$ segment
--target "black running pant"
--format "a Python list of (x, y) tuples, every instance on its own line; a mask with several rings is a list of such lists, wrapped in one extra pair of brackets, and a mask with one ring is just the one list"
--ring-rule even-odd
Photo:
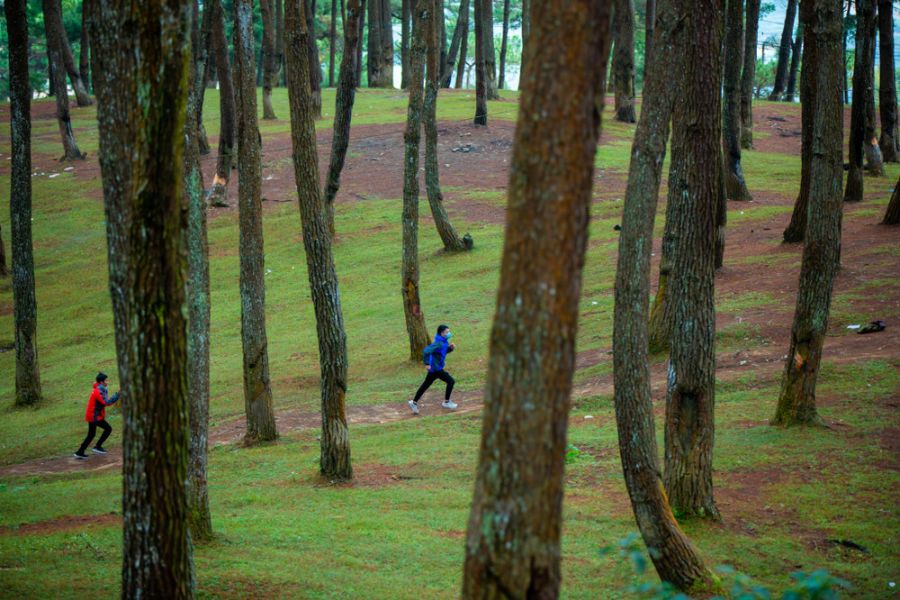
[(444, 370), (439, 370), (437, 371), (429, 371), (424, 381), (419, 388), (414, 397), (414, 401), (418, 402), (427, 389), (430, 387), (435, 380), (439, 379), (446, 382), (445, 400), (449, 400), (455, 383), (454, 378)]
[(84, 454), (87, 448), (95, 436), (97, 427), (101, 428), (103, 431), (95, 447), (99, 447), (102, 448), (103, 444), (108, 438), (112, 432), (112, 428), (104, 419), (99, 421), (89, 423), (89, 430), (87, 435), (78, 451), (78, 454)]

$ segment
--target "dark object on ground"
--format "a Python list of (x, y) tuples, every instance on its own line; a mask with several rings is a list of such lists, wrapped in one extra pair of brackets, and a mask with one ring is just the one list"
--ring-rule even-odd
[(613, 229), (616, 231), (621, 231), (621, 225), (617, 224), (615, 224)]
[(850, 540), (840, 539), (826, 539), (826, 542), (836, 545), (840, 545), (850, 549), (856, 550), (861, 552), (865, 554), (870, 554), (868, 549)]
[(865, 334), (874, 333), (882, 331), (886, 328), (885, 322), (881, 320), (877, 320), (871, 322), (857, 331), (858, 334)]

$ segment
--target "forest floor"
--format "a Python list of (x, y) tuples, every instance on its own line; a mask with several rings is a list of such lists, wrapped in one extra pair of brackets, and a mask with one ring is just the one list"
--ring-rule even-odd
[[(517, 107), (515, 93), (490, 104), (490, 126), (471, 126), (472, 92), (443, 92), (439, 101), (441, 182), (451, 219), (476, 239), (473, 253), (443, 255), (424, 198), (419, 212), (423, 304), (430, 328), (443, 321), (454, 326), (459, 351), (450, 357), (460, 409), (451, 414), (441, 408), (437, 385), (425, 398), (421, 417), (413, 418), (405, 405), (425, 371), (408, 361), (399, 290), (400, 213), (405, 96), (399, 92), (360, 90), (337, 210), (336, 256), (350, 352), (348, 404), (355, 482), (336, 486), (317, 477), (318, 368), (314, 321), (308, 294), (292, 166), (285, 90), (275, 90), (277, 121), (262, 121), (269, 355), (280, 437), (275, 444), (244, 448), (235, 173), (227, 206), (211, 210), (212, 364), (210, 491), (216, 541), (195, 547), (197, 583), (201, 597), (310, 597), (449, 598), (458, 596), (466, 522), (479, 443), (481, 401), (505, 217), (505, 195)], [(826, 427), (785, 430), (769, 427), (789, 339), (802, 247), (780, 243), (800, 181), (800, 106), (762, 102), (754, 106), (755, 150), (745, 152), (743, 163), (753, 202), (730, 202), (725, 266), (717, 275), (717, 380), (715, 486), (722, 522), (688, 521), (683, 525), (711, 565), (730, 565), (772, 589), (783, 589), (793, 571), (824, 568), (852, 583), (847, 598), (894, 597), (900, 571), (898, 490), (900, 453), (900, 229), (878, 225), (900, 168), (890, 164), (886, 178), (866, 178), (866, 201), (845, 208), (841, 259), (817, 396)], [(8, 278), (0, 284), (0, 596), (61, 597), (117, 595), (121, 554), (121, 415), (111, 410), (110, 455), (79, 462), (69, 457), (84, 434), (83, 409), (94, 373), (102, 368), (117, 382), (106, 265), (106, 245), (94, 108), (72, 109), (75, 130), (87, 161), (62, 164), (52, 101), (34, 105), (34, 237), (44, 403), (33, 409), (13, 409), (12, 297)], [(624, 597), (633, 573), (598, 552), (636, 530), (621, 475), (612, 405), (612, 298), (619, 220), (634, 126), (614, 122), (607, 111), (598, 156), (569, 437), (576, 449), (568, 458), (563, 549), (563, 595), (568, 598)], [(204, 171), (211, 180), (218, 129), (218, 94), (208, 91), (203, 117), (214, 151), (204, 158)], [(324, 175), (330, 146), (333, 91), (327, 90), (319, 130), (320, 170)], [(666, 357), (655, 356), (652, 365), (654, 400), (661, 439)], [(9, 138), (0, 139), (0, 188), (9, 189)], [(863, 336), (848, 327), (878, 319), (888, 322), (885, 332)], [(0, 224), (8, 246), (9, 214), (3, 210)], [(661, 233), (665, 203), (663, 190), (656, 232)], [(660, 245), (656, 240), (653, 273), (655, 284)]]

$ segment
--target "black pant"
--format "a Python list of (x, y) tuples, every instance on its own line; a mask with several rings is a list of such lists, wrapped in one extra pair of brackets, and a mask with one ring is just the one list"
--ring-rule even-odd
[(419, 388), (413, 400), (417, 402), (437, 378), (445, 382), (446, 382), (445, 400), (449, 400), (455, 383), (454, 378), (444, 370), (440, 370), (436, 371), (429, 371), (424, 381)]
[(78, 454), (83, 454), (95, 436), (97, 427), (101, 428), (103, 432), (95, 447), (100, 447), (101, 449), (103, 444), (108, 438), (112, 432), (112, 428), (105, 420), (98, 421), (89, 423), (89, 430), (87, 435), (78, 451)]

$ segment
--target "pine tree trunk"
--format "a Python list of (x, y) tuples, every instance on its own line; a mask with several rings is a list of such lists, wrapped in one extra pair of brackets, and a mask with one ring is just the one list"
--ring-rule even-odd
[(427, 0), (417, 0), (412, 13), (412, 42), (410, 52), (410, 79), (408, 113), (404, 139), (405, 146), (402, 227), (403, 250), (402, 259), (402, 292), (405, 319), (410, 347), (410, 360), (419, 362), (425, 347), (429, 342), (419, 291), (418, 232), (418, 215), (419, 193), (418, 170), (423, 104), (424, 63), (426, 48), (426, 32), (433, 5)]
[(792, 55), (790, 69), (790, 73), (786, 90), (783, 99), (787, 102), (795, 102), (797, 81), (802, 51), (803, 37), (803, 26), (802, 21), (798, 24), (797, 33), (792, 48)]
[(510, 0), (504, 0), (503, 9), (503, 15), (502, 34), (500, 56), (499, 79), (499, 89), (505, 89), (505, 80), (506, 62), (508, 39), (509, 22), (510, 14)]
[(726, 241), (727, 219), (727, 192), (725, 182), (725, 170), (724, 151), (720, 150), (719, 159), (717, 163), (718, 169), (717, 175), (716, 216), (715, 264), (715, 269), (717, 270), (723, 267)]
[(743, 44), (744, 39), (742, 26), (743, 16), (743, 0), (727, 0), (725, 31), (723, 93), (724, 106), (723, 119), (723, 149), (726, 160), (725, 185), (728, 199), (742, 201), (752, 199), (745, 181), (741, 164), (740, 126), (741, 76)]
[(346, 17), (344, 21), (344, 50), (342, 56), (336, 97), (331, 154), (324, 196), (324, 200), (327, 224), (333, 239), (335, 235), (334, 214), (334, 202), (340, 186), (340, 177), (344, 164), (348, 147), (353, 106), (355, 99), (356, 85), (357, 54), (356, 49), (362, 44), (360, 39), (362, 11), (360, 0), (346, 0)]
[(100, 150), (108, 240), (108, 259), (123, 414), (123, 489), (122, 598), (193, 598), (195, 593), (187, 512), (189, 405), (187, 395), (185, 276), (187, 269), (182, 238), (185, 222), (183, 179), (184, 121), (190, 53), (191, 2), (103, 2), (90, 35), (93, 43), (92, 68), (97, 95)]
[(209, 203), (214, 206), (227, 206), (227, 188), (235, 161), (235, 96), (226, 36), (224, 11), (220, 0), (206, 0), (206, 10), (211, 11), (211, 45), (218, 67), (220, 115), (220, 129), (216, 171), (210, 192)]
[(898, 179), (887, 208), (881, 224), (888, 225), (895, 225), (900, 224), (900, 179)]
[(480, 55), (483, 63), (485, 94), (486, 101), (499, 99), (496, 80), (496, 61), (494, 47), (493, 24), (493, 0), (473, 0), (475, 7), (475, 16), (476, 61), (478, 61), (478, 45), (481, 44), (482, 51)]
[(465, 19), (465, 26), (461, 34), (461, 38), (459, 55), (459, 59), (457, 67), (456, 78), (454, 86), (457, 90), (463, 87), (463, 80), (465, 75), (470, 24), (468, 6), (468, 0), (461, 0), (467, 3), (467, 7)]
[(9, 274), (7, 263), (5, 248), (2, 237), (2, 227), (0, 227), (0, 278), (8, 276)]
[[(597, 0), (535, 3), (532, 36), (529, 41), (509, 179), (509, 207), (496, 311), (491, 336), (480, 454), (468, 527), (462, 598), (555, 598), (559, 597), (564, 462), (584, 257), (586, 250), (596, 147), (600, 129), (598, 103), (602, 100), (610, 25), (608, 3)], [(566, 53), (539, 50), (566, 47)], [(565, 97), (565, 103), (552, 100)]]
[(205, 92), (208, 87), (216, 87), (214, 82), (216, 67), (215, 53), (211, 49), (212, 42), (211, 27), (212, 10), (209, 5), (212, 0), (208, 0), (204, 2), (201, 24), (201, 37), (203, 41), (202, 49), (195, 51), (195, 61), (203, 62), (203, 69), (202, 80), (195, 83), (199, 88), (196, 117), (198, 129), (198, 143), (200, 155), (204, 156), (210, 153), (210, 146), (203, 121), (203, 107), (205, 96)]
[(337, 0), (332, 0), (331, 13), (331, 20), (329, 36), (330, 37), (329, 50), (329, 76), (328, 83), (330, 87), (336, 87), (335, 76), (336, 45), (337, 37), (336, 29), (337, 17)]
[(527, 47), (528, 39), (530, 38), (531, 24), (532, 0), (522, 0), (521, 8), (522, 10), (522, 46), (520, 70), (520, 78), (525, 68), (525, 48)]
[(241, 326), (245, 407), (247, 424), (244, 443), (250, 444), (277, 438), (269, 373), (265, 319), (264, 253), (261, 196), (260, 138), (258, 129), (255, 76), (255, 58), (252, 15), (252, 0), (235, 0), (234, 65), (236, 85), (238, 163), (239, 189)]
[(865, 146), (870, 144), (871, 138), (867, 138), (867, 105), (874, 88), (873, 74), (874, 46), (876, 26), (875, 9), (877, 0), (856, 0), (857, 21), (856, 44), (853, 78), (853, 95), (851, 111), (851, 121), (849, 139), (849, 168), (844, 198), (845, 202), (860, 202), (863, 198), (864, 187), (863, 176)]
[(460, 53), (460, 49), (461, 45), (465, 44), (468, 33), (469, 0), (460, 0), (459, 11), (447, 58), (442, 67), (441, 82), (441, 87), (446, 88), (450, 87), (454, 66)]
[(322, 99), (321, 95), (322, 73), (318, 50), (316, 45), (315, 22), (315, 0), (306, 0), (304, 3), (306, 13), (307, 27), (309, 32), (308, 41), (308, 50), (310, 67), (309, 72), (311, 92), (312, 110), (316, 119), (321, 118), (322, 114)]
[(91, 86), (90, 77), (90, 37), (89, 32), (91, 28), (90, 22), (92, 18), (93, 4), (94, 0), (83, 0), (82, 5), (82, 15), (80, 44), (79, 61), (79, 76), (86, 91), (90, 91)]
[(756, 51), (758, 35), (760, 0), (746, 0), (746, 28), (744, 40), (743, 66), (740, 85), (741, 135), (741, 148), (748, 149), (753, 149), (753, 127), (752, 106), (753, 88), (755, 79)]
[(487, 101), (489, 94), (488, 72), (487, 61), (485, 57), (484, 31), (485, 23), (481, 14), (483, 10), (483, 0), (473, 0), (474, 5), (475, 41), (476, 99), (476, 109), (473, 124), (478, 125), (487, 125), (487, 118), (488, 114)]
[(657, 12), (656, 0), (646, 0), (645, 15), (645, 40), (644, 67), (645, 79), (648, 72), (651, 61), (653, 57), (653, 41), (655, 29), (655, 24)]
[(275, 0), (275, 73), (273, 77), (273, 85), (278, 86), (283, 86), (285, 77), (284, 61), (285, 57), (284, 48), (284, 9), (283, 0)]
[(898, 136), (898, 120), (897, 97), (895, 81), (894, 36), (892, 12), (893, 8), (893, 0), (880, 0), (878, 8), (879, 41), (880, 53), (880, 73), (879, 104), (881, 124), (881, 136), (878, 143), (885, 163), (900, 162), (900, 136)]
[(64, 151), (61, 160), (83, 160), (86, 156), (79, 150), (72, 127), (69, 111), (68, 93), (66, 82), (66, 71), (63, 63), (62, 48), (64, 32), (60, 33), (62, 27), (59, 0), (43, 0), (44, 23), (47, 43), (48, 62), (53, 65), (51, 72), (56, 101), (56, 115)]
[(425, 156), (425, 173), (426, 189), (431, 212), (445, 251), (454, 252), (470, 250), (473, 246), (473, 239), (467, 234), (461, 238), (451, 223), (443, 203), (443, 198), (440, 186), (437, 148), (438, 134), (437, 130), (436, 107), (439, 86), (440, 64), (439, 44), (440, 40), (440, 12), (442, 8), (442, 0), (415, 0), (419, 2), (431, 3), (428, 22), (425, 26), (426, 46), (426, 75), (423, 111), (424, 128), (426, 137)]
[(844, 19), (844, 23), (842, 35), (843, 37), (842, 65), (843, 71), (843, 104), (849, 104), (849, 93), (847, 49), (848, 23), (850, 16), (851, 8), (853, 4), (853, 0), (846, 0), (846, 16)]
[(781, 100), (787, 82), (790, 59), (791, 47), (793, 36), (794, 22), (797, 10), (798, 0), (787, 0), (787, 6), (785, 16), (785, 21), (780, 42), (776, 72), (773, 88), (768, 99), (771, 101), (777, 101)]
[(815, 389), (827, 326), (833, 283), (839, 262), (842, 211), (841, 192), (842, 166), (842, 138), (843, 128), (840, 73), (841, 59), (841, 0), (814, 0), (814, 30), (817, 38), (816, 63), (807, 65), (815, 72), (814, 129), (815, 151), (812, 156), (809, 217), (800, 275), (800, 282), (789, 350), (776, 411), (771, 424), (784, 426), (819, 423), (815, 400)]
[(369, 87), (374, 88), (390, 88), (394, 85), (392, 81), (393, 73), (393, 51), (392, 32), (390, 28), (390, 13), (389, 0), (368, 0), (368, 62), (367, 67)]
[(613, 19), (613, 31), (614, 47), (612, 59), (613, 83), (615, 95), (615, 120), (633, 124), (636, 120), (634, 105), (635, 98), (634, 81), (635, 75), (634, 52), (634, 0), (615, 0)]
[(877, 6), (878, 0), (873, 0), (872, 7), (871, 43), (868, 49), (867, 63), (870, 67), (868, 76), (872, 84), (871, 89), (867, 91), (866, 98), (864, 150), (865, 162), (865, 167), (867, 174), (875, 176), (884, 176), (884, 165), (882, 155), (878, 144), (875, 99), (875, 84), (874, 73), (876, 38), (878, 25), (877, 18)]
[(660, 578), (687, 591), (714, 578), (678, 524), (669, 505), (660, 475), (650, 382), (647, 327), (650, 265), (655, 214), (675, 92), (670, 74), (680, 72), (678, 60), (688, 42), (684, 27), (677, 26), (692, 9), (692, 4), (684, 0), (660, 0), (651, 62), (645, 76), (644, 101), (633, 144), (623, 212), (615, 293), (615, 310), (613, 344), (616, 422), (623, 470), (636, 521)]
[(667, 222), (671, 220), (678, 235), (670, 255), (671, 273), (668, 280), (672, 319), (666, 407), (664, 488), (677, 515), (718, 518), (719, 514), (713, 497), (712, 466), (714, 432), (715, 366), (715, 330), (714, 275), (717, 197), (719, 186), (716, 170), (708, 167), (720, 160), (721, 118), (721, 97), (719, 91), (719, 77), (721, 73), (723, 6), (715, 0), (704, 0), (695, 4), (686, 22), (687, 47), (681, 71), (684, 75), (673, 114), (672, 155), (668, 183), (669, 190)]
[(274, 0), (260, 0), (260, 5), (262, 25), (262, 54), (263, 88), (262, 100), (263, 104), (263, 120), (277, 119), (272, 104), (272, 90), (275, 85), (276, 70), (275, 57), (275, 25)]
[(366, 12), (367, 4), (366, 0), (361, 0), (360, 5), (360, 40), (357, 46), (356, 75), (355, 85), (358, 89), (362, 84), (361, 76), (362, 74), (362, 37), (366, 27)]
[(55, 91), (59, 93), (59, 75), (65, 87), (66, 74), (70, 79), (78, 107), (93, 105), (93, 101), (85, 88), (75, 62), (63, 24), (61, 8), (61, 0), (42, 0), (44, 24), (47, 42), (48, 54), (55, 53), (54, 65)]
[(409, 53), (411, 20), (411, 2), (414, 0), (402, 0), (401, 15), (401, 89), (407, 89), (409, 82)]
[(288, 87), (291, 111), (292, 144), (295, 176), (301, 216), (303, 238), (311, 294), (316, 318), (321, 375), (321, 405), (322, 423), (320, 473), (331, 481), (352, 479), (352, 471), (345, 401), (347, 386), (347, 356), (346, 339), (327, 215), (320, 193), (316, 137), (309, 82), (308, 26), (297, 2), (288, 2), (285, 18), (287, 53)]
[(810, 173), (813, 148), (814, 104), (816, 96), (816, 76), (813, 66), (817, 64), (816, 47), (816, 35), (812, 28), (815, 18), (812, 2), (804, 2), (800, 7), (800, 21), (804, 34), (802, 65), (800, 77), (801, 121), (801, 176), (799, 193), (795, 203), (790, 222), (783, 234), (783, 242), (788, 243), (798, 243), (804, 240), (806, 228), (810, 188)]
[[(29, 406), (37, 404), (41, 399), (41, 387), (36, 335), (37, 323), (32, 235), (31, 132), (31, 90), (28, 68), (28, 27), (26, 11), (26, 0), (5, 0), (5, 9), (9, 62), (11, 153), (10, 200), (12, 279), (16, 361), (15, 406)], [(5, 256), (1, 265), (5, 272)], [(0, 254), (4, 253), (0, 240)]]

